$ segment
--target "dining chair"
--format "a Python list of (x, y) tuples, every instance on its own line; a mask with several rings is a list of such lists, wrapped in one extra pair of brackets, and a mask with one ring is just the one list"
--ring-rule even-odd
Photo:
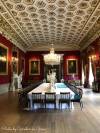
[(54, 104), (54, 108), (56, 109), (56, 93), (55, 92), (47, 93), (46, 91), (45, 96), (45, 107), (46, 109), (46, 104), (50, 104), (48, 103), (53, 104)]
[(59, 108), (60, 108), (60, 104), (62, 109), (62, 104), (65, 103), (67, 104), (69, 109), (70, 109), (70, 92), (60, 92), (59, 104)]
[(24, 108), (28, 107), (29, 101), (27, 97), (27, 94), (23, 92), (19, 91), (18, 94), (18, 106), (23, 109)]
[(43, 106), (44, 100), (42, 97), (42, 93), (41, 92), (39, 93), (32, 93), (32, 98), (33, 106), (34, 108), (34, 104), (40, 104), (41, 105), (42, 104)]
[(77, 90), (78, 92), (79, 93), (75, 94), (73, 99), (71, 99), (71, 106), (72, 108), (72, 103), (76, 103), (75, 102), (80, 104), (81, 111), (83, 108), (83, 104), (82, 97), (83, 93), (82, 89), (78, 88)]

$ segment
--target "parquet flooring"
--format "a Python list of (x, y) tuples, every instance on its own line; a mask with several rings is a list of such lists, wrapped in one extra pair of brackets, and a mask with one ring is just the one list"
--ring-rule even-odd
[(82, 111), (81, 110), (79, 104), (75, 103), (74, 106), (74, 108), (70, 111), (66, 109), (58, 110), (50, 109), (52, 110), (44, 110), (40, 109), (36, 111), (23, 111), (19, 110), (18, 105), (17, 93), (12, 92), (1, 95), (0, 96), (0, 133), (100, 133), (100, 93), (94, 93), (90, 90), (88, 89), (86, 90), (85, 88), (83, 97), (84, 107)]

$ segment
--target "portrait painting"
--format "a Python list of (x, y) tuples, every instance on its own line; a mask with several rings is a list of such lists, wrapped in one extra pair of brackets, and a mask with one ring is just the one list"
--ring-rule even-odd
[(96, 67), (96, 80), (100, 80), (100, 67)]
[(29, 75), (40, 75), (40, 60), (29, 60)]
[(4, 45), (0, 43), (0, 75), (7, 75), (8, 73), (8, 47), (7, 47)]
[(71, 59), (67, 60), (67, 74), (70, 75), (74, 75), (72, 74), (77, 75), (78, 73), (78, 64), (76, 59)]

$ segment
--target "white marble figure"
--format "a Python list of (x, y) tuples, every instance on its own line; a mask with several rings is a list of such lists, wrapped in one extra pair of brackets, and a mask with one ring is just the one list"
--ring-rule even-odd
[(50, 82), (50, 74), (47, 74), (47, 82)]
[(12, 91), (16, 91), (14, 90), (17, 89), (18, 85), (18, 74), (17, 74), (13, 72), (12, 81)]
[(56, 72), (52, 70), (51, 74), (49, 70), (49, 73), (47, 75), (47, 82), (50, 82), (52, 87), (53, 85), (54, 87), (55, 82), (57, 81), (56, 76)]
[(19, 77), (17, 73), (13, 72), (12, 81), (11, 87), (12, 85), (11, 89), (12, 87), (12, 91), (15, 91), (17, 89), (21, 89), (22, 87), (22, 83), (23, 73), (22, 71), (19, 75)]
[(46, 83), (46, 79), (43, 79), (43, 83)]
[(64, 81), (63, 77), (61, 80), (61, 83), (65, 82)]
[(22, 84), (23, 72), (21, 72), (18, 77), (18, 89), (21, 89), (22, 88)]
[(51, 86), (55, 86), (54, 85), (56, 81), (56, 72), (51, 71), (53, 72), (50, 74), (50, 78)]

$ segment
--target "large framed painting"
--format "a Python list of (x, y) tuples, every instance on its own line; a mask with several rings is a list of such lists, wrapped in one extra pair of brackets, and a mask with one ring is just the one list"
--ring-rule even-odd
[(29, 59), (29, 75), (40, 75), (40, 60), (35, 60), (31, 59), (30, 61)]
[(78, 73), (78, 60), (76, 59), (68, 59), (67, 62), (67, 74), (70, 75), (74, 75), (72, 74), (77, 75)]
[(7, 47), (4, 45), (0, 43), (0, 75), (7, 75), (8, 73), (8, 47)]
[(100, 80), (100, 67), (96, 67), (96, 80)]

